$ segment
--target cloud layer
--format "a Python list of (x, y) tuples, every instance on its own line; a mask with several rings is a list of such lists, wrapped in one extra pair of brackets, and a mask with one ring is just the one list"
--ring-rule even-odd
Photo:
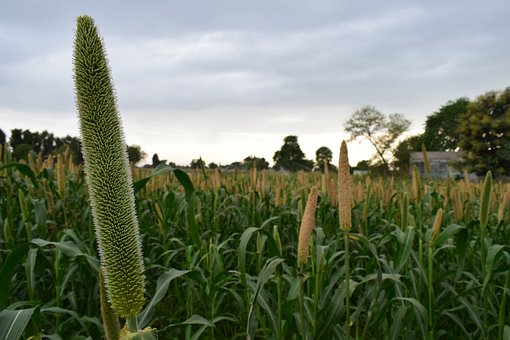
[[(156, 151), (164, 158), (183, 164), (201, 155), (208, 161), (228, 163), (252, 154), (271, 159), (287, 134), (296, 134), (310, 159), (317, 148), (325, 144), (336, 152), (342, 137), (343, 123), (356, 107), (368, 104), (373, 105), (385, 112), (400, 112), (414, 121), (413, 129), (420, 129), (426, 116), (448, 101), (463, 96), (473, 97), (493, 89), (501, 89), (509, 85), (505, 73), (510, 66), (510, 47), (506, 42), (510, 32), (510, 23), (506, 18), (510, 5), (503, 1), (490, 2), (464, 1), (413, 3), (402, 1), (379, 2), (369, 1), (342, 3), (337, 1), (270, 1), (244, 2), (224, 1), (154, 1), (150, 3), (117, 1), (108, 2), (92, 1), (85, 3), (23, 1), (4, 4), (0, 17), (0, 108), (1, 128), (7, 131), (13, 128), (47, 129), (58, 134), (77, 134), (72, 77), (72, 45), (76, 15), (87, 13), (94, 17), (106, 44), (129, 143), (138, 144), (151, 155)], [(370, 158), (366, 147), (352, 160)]]

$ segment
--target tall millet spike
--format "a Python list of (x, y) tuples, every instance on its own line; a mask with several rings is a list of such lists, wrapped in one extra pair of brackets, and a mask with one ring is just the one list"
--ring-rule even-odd
[(299, 265), (303, 265), (307, 262), (309, 251), (309, 243), (312, 231), (315, 225), (315, 215), (317, 204), (318, 192), (316, 187), (312, 187), (309, 194), (303, 215), (300, 227), (299, 233), (298, 246), (297, 261)]
[(74, 45), (74, 75), (77, 107), (79, 114), (85, 172), (101, 262), (104, 267), (105, 280), (109, 299), (114, 310), (118, 315), (127, 319), (129, 324), (136, 320), (136, 314), (142, 309), (144, 302), (144, 278), (140, 238), (135, 209), (133, 189), (126, 148), (111, 77), (104, 47), (92, 18), (88, 16), (80, 16), (77, 20), (77, 27)]
[(492, 176), (492, 172), (488, 171), (485, 177), (483, 184), (480, 200), (480, 206), (479, 219), (481, 227), (484, 228), (487, 226), (490, 209), (490, 205), (492, 190), (493, 183)]
[(441, 207), (437, 212), (435, 217), (432, 229), (431, 238), (431, 243), (436, 239), (439, 234), (441, 230), (441, 226), (443, 215), (443, 210)]
[(340, 150), (340, 154), (338, 172), (338, 196), (339, 208), (340, 226), (342, 230), (350, 230), (352, 226), (351, 213), (351, 198), (352, 194), (351, 183), (350, 170), (348, 158), (348, 152), (346, 142), (342, 141)]

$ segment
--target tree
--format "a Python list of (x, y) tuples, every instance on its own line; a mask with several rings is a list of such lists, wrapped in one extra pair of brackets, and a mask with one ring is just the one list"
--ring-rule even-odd
[(205, 168), (205, 164), (206, 164), (204, 160), (203, 161), (201, 157), (198, 159), (193, 159), (190, 164), (190, 167), (194, 169), (201, 168)]
[(458, 130), (459, 122), (459, 118), (465, 114), (470, 102), (468, 98), (462, 97), (453, 101), (449, 101), (438, 110), (438, 111), (427, 117), (422, 141), (425, 145), (428, 151), (455, 151), (459, 146), (460, 135)]
[(330, 170), (336, 170), (336, 167), (331, 163), (333, 155), (332, 150), (325, 146), (323, 146), (316, 150), (316, 155), (315, 162), (316, 160), (316, 165), (319, 171), (324, 171), (324, 165), (327, 161), (329, 171)]
[(58, 153), (64, 153), (68, 149), (70, 153), (70, 156), (75, 164), (81, 164), (83, 161), (81, 150), (81, 143), (79, 138), (66, 135), (68, 136), (62, 138), (56, 137), (51, 133), (47, 131), (37, 132), (32, 132), (29, 130), (13, 129), (11, 132), (10, 142), (9, 143), (13, 151), (13, 157), (16, 159), (26, 159), (29, 152), (41, 153), (44, 158), (52, 157)]
[(503, 175), (510, 175), (510, 86), (501, 92), (492, 91), (480, 96), (473, 102), (469, 104), (467, 110), (460, 118), (458, 131), (460, 135), (459, 146), (465, 153), (463, 157), (465, 161), (464, 164), (468, 171), (472, 171), (480, 175), (484, 175), (489, 170), (496, 174)]
[(71, 155), (72, 159), (75, 164), (83, 164), (83, 159), (81, 149), (81, 142), (79, 138), (70, 136), (71, 135), (66, 135), (65, 137), (61, 138), (56, 137), (55, 142), (55, 152), (60, 153), (65, 152), (67, 147)]
[(17, 159), (24, 159), (31, 150), (37, 153), (41, 152), (43, 157), (45, 158), (55, 153), (55, 149), (57, 145), (55, 136), (46, 130), (40, 133), (38, 132), (31, 132), (30, 130), (12, 129), (11, 134), (10, 145), (13, 150), (13, 156)]
[(243, 168), (243, 163), (242, 163), (238, 161), (234, 162), (226, 166), (223, 166), (227, 169), (231, 170), (235, 169), (239, 169)]
[(301, 170), (310, 171), (313, 166), (313, 161), (307, 160), (304, 154), (299, 145), (298, 141), (298, 137), (292, 135), (284, 138), (284, 143), (279, 151), (275, 152), (273, 159), (275, 163), (275, 168), (278, 169), (282, 168), (291, 171), (296, 171)]
[(33, 152), (32, 146), (28, 144), (23, 143), (16, 145), (17, 146), (13, 148), (13, 157), (18, 160), (27, 160), (28, 156), (30, 152)]
[(359, 161), (353, 169), (353, 170), (368, 171), (370, 170), (371, 165), (371, 161), (369, 160), (362, 160), (360, 161)]
[(218, 165), (216, 163), (212, 162), (208, 164), (208, 168), (211, 169), (217, 169), (218, 167)]
[(23, 141), (22, 130), (20, 129), (12, 129), (11, 132), (11, 134), (9, 142), (10, 146), (14, 149), (17, 145), (24, 143)]
[(387, 158), (387, 154), (391, 149), (398, 137), (409, 128), (411, 121), (407, 119), (401, 114), (397, 113), (391, 114), (387, 116), (372, 106), (365, 106), (356, 110), (344, 124), (345, 131), (349, 132), (351, 141), (359, 138), (363, 138), (369, 141), (375, 149), (377, 156), (385, 168), (389, 170), (389, 164)]
[(257, 170), (269, 169), (269, 162), (266, 161), (265, 158), (261, 158), (253, 156), (247, 156), (243, 161), (243, 167), (247, 169), (251, 169), (256, 166)]
[(17, 160), (26, 159), (30, 151), (33, 151), (33, 148), (31, 144), (32, 140), (31, 135), (28, 130), (24, 131), (20, 129), (12, 129), (10, 139), (9, 144), (12, 149), (12, 154), (13, 158)]
[(4, 155), (6, 151), (6, 136), (5, 132), (1, 129), (0, 130), (0, 161), (1, 163), (4, 159)]
[(139, 145), (138, 145), (127, 146), (127, 150), (129, 162), (135, 164), (139, 162), (146, 157), (146, 153), (143, 151)]
[(155, 153), (152, 157), (152, 166), (153, 168), (157, 167), (160, 163), (159, 157), (157, 153)]
[(55, 154), (56, 140), (53, 134), (45, 130), (40, 133), (37, 132), (33, 134), (33, 139), (34, 137), (33, 143), (34, 151), (43, 153), (41, 154), (45, 157)]
[(421, 151), (421, 146), (423, 142), (423, 135), (415, 135), (407, 138), (401, 141), (395, 148), (393, 152), (393, 159), (394, 159), (392, 164), (394, 168), (404, 174), (409, 173), (410, 157), (410, 152), (416, 152)]

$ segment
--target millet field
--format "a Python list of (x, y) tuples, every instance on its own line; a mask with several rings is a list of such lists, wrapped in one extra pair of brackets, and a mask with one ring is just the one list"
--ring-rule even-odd
[[(452, 339), (500, 339), (508, 335), (510, 309), (508, 305), (510, 218), (508, 202), (510, 189), (509, 184), (474, 183), (464, 180), (428, 180), (415, 175), (411, 180), (387, 178), (353, 177), (349, 200), (352, 211), (352, 228), (340, 229), (338, 201), (346, 193), (338, 192), (337, 174), (256, 172), (241, 173), (197, 170), (178, 179), (170, 168), (162, 167), (154, 171), (133, 169), (146, 284), (144, 310), (138, 316), (139, 325), (156, 328), (160, 339), (304, 338), (325, 339), (437, 338)], [(67, 155), (57, 155), (56, 161), (30, 158), (29, 164), (10, 163), (6, 153), (0, 173), (0, 273), (1, 335), (8, 334), (5, 326), (16, 312), (26, 319), (23, 337), (61, 339), (102, 338), (103, 330), (100, 314), (99, 258), (83, 168), (72, 163)], [(297, 257), (300, 227), (311, 187), (318, 191), (308, 256), (298, 264)], [(346, 274), (349, 278), (349, 300), (346, 294)]]

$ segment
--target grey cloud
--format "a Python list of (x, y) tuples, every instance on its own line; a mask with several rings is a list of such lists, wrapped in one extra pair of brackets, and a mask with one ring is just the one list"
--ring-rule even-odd
[(509, 86), (504, 73), (510, 66), (510, 45), (506, 44), (510, 31), (507, 15), (510, 8), (506, 1), (420, 2), (398, 1), (269, 1), (157, 1), (149, 2), (103, 1), (71, 2), (62, 0), (47, 2), (33, 1), (3, 3), (0, 20), (0, 117), (8, 112), (19, 112), (19, 128), (37, 111), (52, 112), (56, 115), (74, 112), (72, 72), (72, 46), (76, 15), (87, 13), (94, 17), (105, 40), (122, 113), (135, 120), (162, 121), (161, 125), (170, 127), (177, 121), (179, 131), (190, 127), (206, 131), (244, 131), (247, 125), (250, 132), (312, 131), (316, 133), (338, 131), (346, 118), (356, 107), (367, 104), (374, 105), (386, 112), (402, 112), (420, 126), (426, 117), (448, 100), (463, 96), (473, 97), (489, 90)]

